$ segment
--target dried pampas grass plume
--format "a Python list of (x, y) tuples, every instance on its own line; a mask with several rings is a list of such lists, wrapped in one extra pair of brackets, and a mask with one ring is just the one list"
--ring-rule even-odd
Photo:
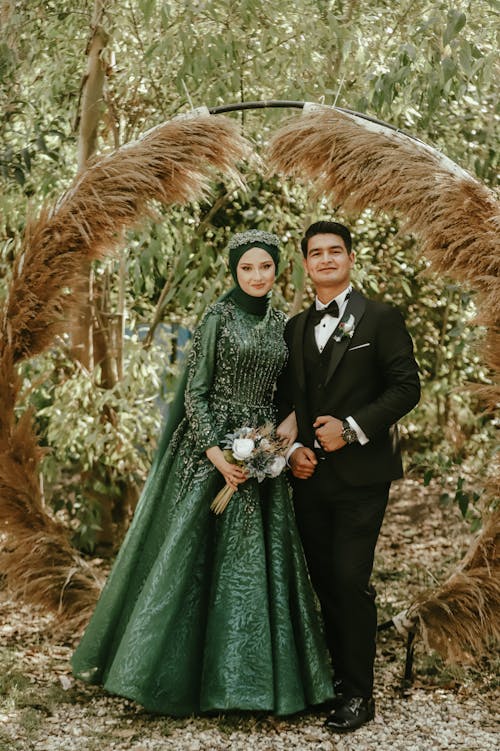
[(471, 655), (480, 655), (487, 648), (500, 640), (500, 511), (496, 510), (489, 518), (484, 528), (455, 573), (445, 582), (430, 593), (422, 593), (406, 612), (406, 618), (420, 634), (427, 649), (437, 651), (447, 662), (462, 662), (470, 660)]
[(237, 124), (226, 119), (203, 116), (171, 121), (151, 130), (138, 140), (106, 156), (94, 159), (76, 178), (73, 185), (53, 208), (45, 208), (37, 219), (27, 225), (21, 253), (16, 262), (5, 308), (0, 317), (0, 541), (1, 545), (0, 566), (12, 594), (56, 611), (73, 627), (85, 621), (102, 585), (96, 572), (76, 554), (69, 541), (67, 529), (54, 519), (45, 505), (39, 479), (39, 467), (42, 455), (34, 430), (31, 411), (25, 411), (19, 420), (14, 412), (21, 391), (17, 363), (43, 351), (67, 325), (67, 318), (79, 301), (79, 293), (87, 278), (89, 261), (113, 252), (121, 246), (124, 231), (152, 212), (152, 201), (166, 205), (185, 203), (203, 196), (213, 169), (240, 180), (234, 164), (249, 153), (248, 143), (240, 136)]
[(102, 585), (99, 575), (75, 551), (68, 538), (68, 530), (54, 519), (44, 504), (39, 479), (39, 465), (43, 455), (34, 430), (32, 410), (26, 410), (18, 420), (15, 415), (15, 407), (20, 387), (20, 381), (13, 363), (12, 350), (5, 349), (0, 360), (0, 568), (12, 595), (50, 610), (71, 621), (72, 626), (77, 628), (86, 621), (90, 608), (94, 605)]
[[(454, 163), (425, 144), (402, 133), (360, 117), (325, 107), (320, 107), (291, 120), (273, 136), (268, 149), (268, 160), (273, 171), (310, 181), (316, 193), (327, 195), (334, 205), (342, 205), (347, 212), (358, 212), (368, 208), (400, 216), (405, 230), (413, 233), (421, 240), (421, 249), (435, 269), (469, 285), (479, 293), (479, 321), (488, 327), (485, 349), (485, 361), (495, 374), (500, 348), (500, 337), (498, 327), (500, 307), (500, 250), (498, 240), (500, 225), (500, 205), (491, 191)], [(498, 400), (500, 392), (498, 385), (478, 390), (492, 408)]]
[(75, 295), (86, 278), (88, 261), (111, 253), (122, 244), (124, 231), (136, 225), (144, 216), (152, 213), (152, 202), (156, 200), (164, 205), (182, 204), (201, 197), (205, 192), (211, 172), (215, 169), (239, 180), (234, 164), (249, 153), (248, 143), (240, 136), (237, 125), (227, 119), (208, 116), (170, 121), (151, 130), (138, 140), (122, 147), (111, 154), (93, 159), (77, 177), (73, 185), (54, 207), (44, 209), (38, 219), (27, 226), (22, 251), (16, 263), (2, 328), (17, 361), (32, 356), (45, 349), (65, 326), (64, 318), (75, 301)]
[(500, 205), (488, 189), (451, 161), (421, 142), (362, 118), (326, 108), (292, 120), (275, 134), (269, 146), (269, 160), (274, 171), (311, 180), (318, 194), (327, 194), (335, 205), (341, 204), (347, 212), (361, 211), (369, 207), (402, 217), (406, 230), (414, 233), (421, 239), (423, 252), (437, 268), (486, 292), (497, 288), (500, 269), (500, 253), (497, 237), (500, 226)]

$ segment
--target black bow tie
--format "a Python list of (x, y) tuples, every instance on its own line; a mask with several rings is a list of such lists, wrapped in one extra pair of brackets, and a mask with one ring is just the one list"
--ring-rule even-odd
[(337, 301), (334, 299), (327, 307), (320, 310), (313, 308), (310, 313), (313, 326), (315, 326), (320, 323), (325, 315), (330, 315), (334, 317), (339, 317), (339, 309)]

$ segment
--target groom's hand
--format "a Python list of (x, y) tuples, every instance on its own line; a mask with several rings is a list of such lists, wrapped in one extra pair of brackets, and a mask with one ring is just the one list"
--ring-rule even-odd
[(332, 452), (343, 448), (346, 444), (341, 435), (343, 427), (341, 420), (328, 415), (317, 417), (313, 425), (317, 439), (320, 445), (325, 452)]
[(299, 479), (308, 479), (313, 475), (317, 464), (316, 456), (313, 450), (307, 447), (302, 446), (295, 449), (288, 460), (289, 465), (294, 476)]

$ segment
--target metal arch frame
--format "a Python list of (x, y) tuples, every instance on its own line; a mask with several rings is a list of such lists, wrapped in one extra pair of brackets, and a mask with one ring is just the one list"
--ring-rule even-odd
[[(263, 100), (259, 101), (242, 102), (230, 104), (226, 104), (208, 108), (209, 113), (214, 115), (253, 109), (278, 108), (284, 108), (303, 109), (307, 102), (303, 101), (289, 100)], [(319, 106), (363, 119), (401, 134), (418, 142), (423, 143), (420, 139), (386, 122), (373, 117), (369, 115), (345, 108), (327, 105), (317, 105)]]
[[(425, 151), (434, 155), (441, 163), (445, 167), (461, 179), (477, 180), (459, 165), (436, 148), (430, 145), (408, 132), (386, 122), (369, 115), (345, 108), (317, 103), (318, 108), (328, 109), (342, 113), (354, 119), (359, 119), (371, 124), (373, 130), (380, 130), (385, 129), (398, 136), (408, 139)], [(302, 109), (311, 102), (290, 100), (264, 100), (229, 104), (206, 108), (209, 114), (215, 115), (245, 110), (271, 108), (287, 108)], [(370, 128), (370, 124), (364, 127)]]

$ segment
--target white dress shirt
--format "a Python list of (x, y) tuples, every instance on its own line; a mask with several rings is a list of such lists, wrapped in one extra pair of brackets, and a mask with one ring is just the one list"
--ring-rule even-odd
[(314, 330), (316, 342), (319, 352), (322, 352), (327, 343), (338, 324), (344, 313), (347, 305), (348, 296), (352, 288), (350, 285), (336, 297), (324, 304), (316, 296), (315, 303), (316, 310), (320, 311), (325, 309), (335, 299), (339, 309), (339, 315), (335, 316), (328, 314), (324, 315), (322, 321), (316, 325)]

